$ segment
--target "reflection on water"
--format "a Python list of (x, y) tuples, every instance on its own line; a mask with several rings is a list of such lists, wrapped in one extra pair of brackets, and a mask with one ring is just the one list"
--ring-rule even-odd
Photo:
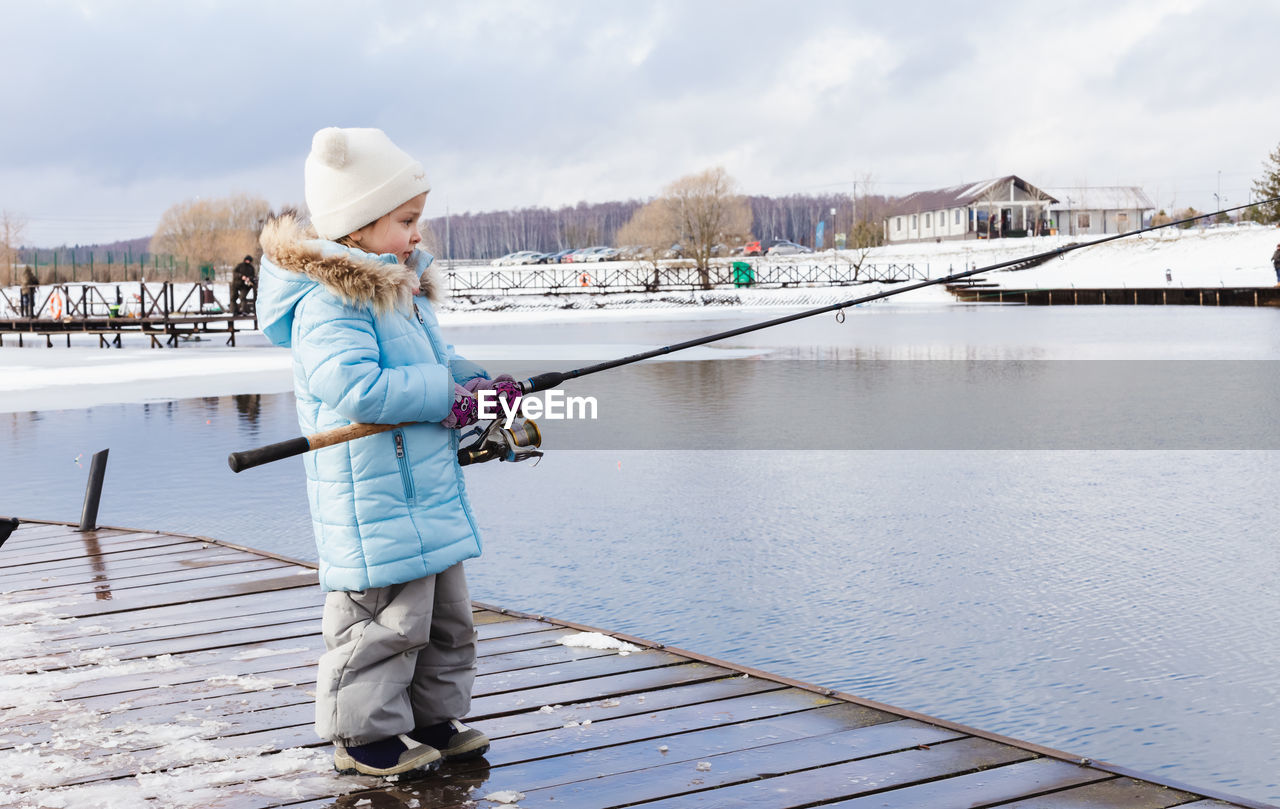
[[(746, 450), (735, 440), (722, 450), (560, 450), (547, 424), (548, 454), (537, 466), (489, 464), (467, 470), (468, 484), (485, 539), (485, 556), (468, 564), (475, 599), (615, 629), (1182, 781), (1267, 800), (1280, 799), (1280, 684), (1273, 672), (1280, 654), (1278, 548), (1280, 452), (1237, 450)], [(298, 432), (291, 396), (201, 398), (160, 404), (0, 416), (0, 514), (71, 520), (78, 512), (92, 452), (111, 447), (100, 517), (101, 524), (205, 534), (295, 557), (313, 558), (301, 462), (295, 458), (233, 475), (225, 465), (228, 452), (293, 437)], [(751, 360), (673, 364), (651, 378), (663, 381), (651, 394), (672, 429), (697, 422), (698, 390), (740, 409), (753, 406)], [(778, 415), (821, 430), (823, 422), (803, 413)], [(660, 335), (674, 343), (684, 324)], [(1177, 357), (1196, 352), (1175, 344)]]
[(90, 565), (93, 575), (95, 600), (111, 600), (112, 596), (111, 587), (111, 580), (107, 573), (106, 565), (101, 551), (101, 547), (95, 531), (88, 531), (81, 534), (85, 547), (85, 552), (90, 561)]

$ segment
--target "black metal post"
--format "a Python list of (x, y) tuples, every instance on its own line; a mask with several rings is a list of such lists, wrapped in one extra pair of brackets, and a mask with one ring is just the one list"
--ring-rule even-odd
[(96, 523), (102, 487), (104, 481), (109, 449), (104, 449), (94, 454), (91, 463), (89, 479), (87, 484), (80, 525), (76, 531), (83, 532), (96, 530)]

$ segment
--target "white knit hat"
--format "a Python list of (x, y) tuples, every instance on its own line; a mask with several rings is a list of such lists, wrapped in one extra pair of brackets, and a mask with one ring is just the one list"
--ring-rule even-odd
[(414, 197), (431, 190), (422, 165), (400, 149), (379, 129), (329, 127), (318, 131), (313, 138), (311, 151), (306, 160), (304, 194), (314, 227), (322, 239), (339, 239), (378, 219)]

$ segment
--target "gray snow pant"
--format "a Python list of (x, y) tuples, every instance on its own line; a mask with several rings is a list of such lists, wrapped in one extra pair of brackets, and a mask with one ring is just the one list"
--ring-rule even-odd
[(444, 721), (463, 718), (468, 713), (475, 674), (476, 636), (462, 563), (439, 574), (402, 584), (359, 592), (330, 591), (327, 595), (321, 625), (327, 652), (320, 657), (317, 684), (315, 729), (319, 736), (346, 746), (364, 744)]

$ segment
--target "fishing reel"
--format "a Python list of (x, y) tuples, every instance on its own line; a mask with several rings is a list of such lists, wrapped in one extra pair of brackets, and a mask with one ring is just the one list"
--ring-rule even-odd
[(478, 427), (463, 435), (464, 439), (474, 435), (478, 436), (474, 442), (458, 450), (459, 465), (467, 465), (494, 460), (510, 462), (518, 462), (540, 457), (544, 454), (538, 449), (541, 443), (541, 435), (535, 421), (525, 418), (517, 418), (507, 428), (501, 419), (495, 419), (482, 429)]

